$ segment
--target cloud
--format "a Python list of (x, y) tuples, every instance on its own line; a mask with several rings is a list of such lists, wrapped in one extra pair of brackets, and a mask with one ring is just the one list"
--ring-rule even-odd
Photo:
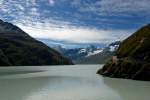
[[(17, 25), (32, 36), (38, 38), (46, 38), (66, 41), (82, 43), (83, 42), (107, 42), (112, 41), (118, 39), (123, 39), (129, 35), (138, 27), (140, 27), (147, 22), (150, 21), (150, 13), (149, 15), (150, 7), (150, 0), (0, 0), (0, 17), (7, 21), (11, 22)], [(49, 6), (52, 5), (53, 7)]]
[(52, 6), (56, 3), (55, 2), (54, 0), (48, 0), (50, 6)]
[[(53, 20), (50, 19), (56, 20), (62, 22), (60, 23), (64, 22), (64, 24), (69, 23), (71, 23), (71, 25), (91, 27), (102, 28), (125, 28), (136, 28), (143, 25), (143, 23), (149, 22), (150, 20), (150, 16), (149, 12), (150, 8), (150, 1), (148, 0), (96, 0), (46, 0), (1, 0), (0, 3), (0, 17), (7, 21), (14, 22), (18, 22), (18, 20), (28, 21), (37, 22), (44, 22), (48, 23)], [(56, 4), (55, 6), (51, 7), (48, 5), (53, 5)]]
[(50, 27), (40, 27), (42, 26), (30, 27), (21, 25), (17, 25), (21, 28), (26, 32), (28, 33), (32, 36), (36, 38), (48, 39), (52, 40), (63, 41), (75, 43), (98, 43), (111, 42), (115, 40), (121, 40), (127, 37), (128, 36), (130, 31), (116, 30), (105, 30), (93, 29), (81, 27), (67, 27), (67, 26), (62, 28)]
[[(150, 12), (149, 14), (150, 8), (150, 0), (94, 0), (90, 2), (87, 1), (89, 0), (85, 0), (85, 2), (83, 3), (78, 3), (79, 5), (79, 9), (78, 9), (80, 13), (86, 14), (88, 13), (92, 16), (88, 16), (91, 18), (87, 18), (90, 20), (91, 19), (97, 23), (100, 23), (99, 25), (102, 26), (109, 28), (131, 28), (129, 29), (133, 28), (137, 29), (138, 28), (145, 24), (149, 23), (150, 21)], [(120, 25), (122, 26), (124, 27), (120, 27)], [(92, 19), (93, 18), (95, 19)], [(96, 21), (97, 19), (97, 22)]]
[(80, 11), (82, 12), (86, 11), (84, 12), (91, 12), (95, 13), (99, 15), (111, 15), (115, 16), (115, 14), (129, 15), (134, 13), (138, 14), (138, 13), (142, 14), (140, 13), (144, 14), (148, 14), (150, 15), (148, 11), (150, 10), (150, 1), (148, 0), (95, 0), (95, 2), (91, 3), (86, 2), (81, 6), (80, 7)]
[(31, 14), (31, 18), (33, 16), (40, 16), (40, 13), (39, 13), (37, 8), (31, 8), (31, 11), (28, 13)]

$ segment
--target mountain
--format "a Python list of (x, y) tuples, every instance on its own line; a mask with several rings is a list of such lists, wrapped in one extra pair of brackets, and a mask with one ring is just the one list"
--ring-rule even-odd
[(71, 59), (75, 64), (77, 60), (85, 57), (89, 55), (90, 55), (96, 51), (97, 51), (100, 49), (96, 47), (92, 45), (91, 45), (87, 47), (79, 48), (71, 48), (73, 49), (63, 48), (63, 47), (59, 45), (59, 46), (52, 47), (66, 57), (70, 59)]
[[(60, 45), (58, 45), (54, 47), (52, 47), (66, 57), (70, 59), (76, 64), (103, 64), (107, 61), (109, 57), (111, 57), (118, 46), (119, 46), (120, 42), (121, 41), (117, 41), (115, 42), (114, 42), (107, 46), (103, 47), (96, 45), (91, 45), (80, 48), (73, 48), (71, 49), (65, 48)], [(99, 60), (100, 59), (102, 60)]]
[(42, 42), (48, 46), (52, 48), (55, 48), (60, 47), (64, 49), (72, 49), (83, 48), (87, 48), (91, 46), (98, 48), (101, 48), (106, 47), (107, 43), (79, 43), (67, 41), (62, 41), (49, 39), (37, 38), (36, 39)]
[(109, 59), (114, 53), (114, 52), (118, 47), (120, 43), (120, 41), (115, 41), (117, 42), (114, 42), (105, 47), (101, 49), (99, 49), (89, 53), (88, 54), (87, 56), (83, 57), (82, 58), (77, 60), (76, 63), (81, 64), (102, 64), (106, 63)]
[(105, 76), (120, 78), (126, 78), (130, 79), (143, 80), (150, 81), (150, 24), (143, 27), (136, 32), (128, 38), (121, 43), (118, 49), (115, 54), (110, 61), (105, 64), (103, 68), (98, 71), (98, 74), (101, 74)]
[(57, 65), (72, 64), (72, 62), (66, 58), (61, 55), (61, 54), (47, 46), (41, 42), (38, 41), (31, 37), (26, 33), (16, 26), (12, 24), (7, 22), (2, 22), (4, 21), (0, 20), (0, 66), (24, 66), (41, 65)]
[(100, 52), (102, 50), (98, 47), (93, 45), (90, 45), (86, 47), (87, 46), (80, 48), (70, 48), (72, 49), (65, 48), (60, 45), (54, 47), (52, 47), (66, 57), (70, 59), (76, 64), (78, 63), (76, 62), (80, 59), (93, 54), (96, 53)]

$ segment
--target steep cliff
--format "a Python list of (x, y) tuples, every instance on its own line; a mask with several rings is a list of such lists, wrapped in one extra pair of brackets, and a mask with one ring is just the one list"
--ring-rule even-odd
[(145, 26), (136, 32), (128, 38), (121, 43), (118, 49), (115, 54), (110, 61), (105, 64), (104, 67), (97, 72), (99, 74), (101, 74), (105, 76), (120, 78), (126, 78), (130, 79), (143, 80), (150, 81), (150, 24), (146, 26)]

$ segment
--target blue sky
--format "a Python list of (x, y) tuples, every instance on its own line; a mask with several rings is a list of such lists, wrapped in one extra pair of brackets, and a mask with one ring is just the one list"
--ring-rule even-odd
[(76, 43), (96, 43), (109, 42), (126, 38), (128, 36), (133, 32), (144, 25), (148, 24), (150, 21), (150, 0), (0, 0), (0, 18), (6, 21), (12, 22), (12, 23), (17, 25), (32, 36), (36, 38), (40, 38), (54, 40), (71, 42)]

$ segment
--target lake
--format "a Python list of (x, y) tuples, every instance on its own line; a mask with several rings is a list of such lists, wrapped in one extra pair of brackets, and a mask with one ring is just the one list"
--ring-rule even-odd
[(19, 67), (10, 67), (0, 68), (0, 100), (150, 100), (150, 82), (138, 81), (131, 80), (115, 79), (103, 77), (99, 75), (96, 74), (96, 71), (103, 65), (74, 65), (70, 66), (46, 66), (42, 67), (38, 66), (26, 67), (21, 66)]

